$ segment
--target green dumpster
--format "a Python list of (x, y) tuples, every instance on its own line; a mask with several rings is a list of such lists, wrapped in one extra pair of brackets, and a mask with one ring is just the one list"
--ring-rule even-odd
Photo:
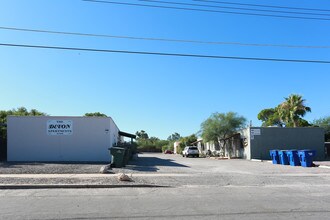
[(125, 149), (123, 148), (115, 147), (111, 147), (113, 148), (109, 148), (110, 154), (112, 155), (111, 166), (112, 167), (120, 168), (125, 166), (124, 159), (125, 153)]

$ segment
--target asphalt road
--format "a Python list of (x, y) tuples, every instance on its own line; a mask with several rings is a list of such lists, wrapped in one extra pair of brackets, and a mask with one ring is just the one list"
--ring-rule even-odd
[(133, 178), (150, 183), (171, 186), (166, 188), (124, 188), (102, 189), (58, 189), (26, 190), (0, 190), (0, 219), (226, 219), (319, 219), (330, 219), (330, 169), (315, 167), (311, 168), (295, 167), (276, 165), (266, 162), (256, 162), (241, 160), (215, 160), (203, 158), (183, 158), (177, 155), (145, 154), (124, 169), (115, 170), (127, 173), (132, 173)]
[(330, 219), (330, 198), (329, 187), (271, 187), (243, 187), (218, 187), (152, 188), (93, 189), (57, 190), (10, 190), (2, 191), (0, 201), (1, 219), (125, 219), (244, 219), (275, 219), (294, 219), (309, 220), (314, 219), (321, 220)]

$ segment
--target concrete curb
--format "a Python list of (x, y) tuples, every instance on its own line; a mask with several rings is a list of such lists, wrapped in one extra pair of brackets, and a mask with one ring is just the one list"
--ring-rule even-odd
[(330, 166), (323, 165), (319, 165), (319, 168), (323, 168), (330, 169)]
[(159, 185), (145, 184), (119, 184), (111, 185), (91, 184), (2, 184), (4, 185), (0, 185), (0, 190), (21, 189), (85, 189), (92, 188), (96, 189), (113, 188), (169, 188), (170, 186)]

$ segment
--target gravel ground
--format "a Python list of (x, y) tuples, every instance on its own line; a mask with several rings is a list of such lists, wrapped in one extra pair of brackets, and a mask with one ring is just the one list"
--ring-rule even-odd
[(277, 177), (279, 176), (263, 176), (263, 177), (252, 175), (218, 175), (212, 175), (204, 174), (189, 176), (136, 176), (132, 175), (132, 182), (119, 181), (116, 174), (106, 174), (105, 177), (91, 178), (14, 178), (8, 177), (0, 178), (2, 184), (72, 184), (107, 185), (123, 185), (121, 184), (130, 185), (142, 184), (153, 185), (175, 187), (191, 187), (206, 186), (229, 187), (236, 187), (240, 186), (249, 187), (261, 186), (259, 187), (280, 186), (286, 187), (293, 186), (312, 186), (325, 185), (329, 187), (330, 178), (329, 176), (325, 177), (305, 176), (301, 177), (291, 176)]
[(52, 184), (80, 184), (85, 185), (83, 184), (90, 185), (121, 185), (125, 184), (126, 185), (147, 184), (153, 184), (147, 181), (146, 181), (142, 178), (134, 178), (134, 180), (130, 182), (126, 181), (119, 181), (116, 176), (112, 176), (114, 177), (96, 178), (1, 178), (1, 184), (35, 184), (40, 185), (47, 184), (45, 185)]
[(104, 164), (88, 164), (66, 163), (19, 163), (3, 162), (1, 163), (0, 164), (0, 174), (83, 174), (87, 174), (98, 173), (100, 169)]
[[(301, 185), (305, 186), (320, 185), (325, 185), (330, 186), (330, 169), (321, 168), (315, 167), (309, 168), (274, 165), (268, 162), (254, 162), (243, 160), (218, 160), (203, 158), (183, 158), (178, 155), (150, 154), (141, 154), (138, 159), (132, 161), (125, 168), (113, 169), (113, 173), (125, 173), (132, 176), (133, 182), (118, 182), (116, 174), (104, 174), (104, 177), (84, 178), (80, 177), (70, 178), (42, 178), (4, 177), (0, 178), (0, 184), (108, 184), (112, 185), (121, 184), (144, 184), (161, 185), (177, 187), (184, 186), (201, 186), (205, 185), (222, 186), (274, 186)], [(67, 164), (45, 163), (0, 163), (0, 174), (96, 174), (104, 164)]]
[[(261, 163), (244, 160), (218, 160), (203, 158), (183, 158), (179, 155), (167, 155), (156, 153), (146, 153), (140, 154), (138, 159), (130, 161), (126, 167), (119, 169), (115, 168), (113, 169), (115, 173), (123, 172), (126, 173), (224, 173), (259, 174), (300, 173), (310, 173), (315, 174), (323, 171), (313, 168), (307, 168), (275, 165), (265, 162)], [(101, 163), (95, 164), (97, 163), (22, 163), (0, 162), (0, 174), (94, 174), (99, 172), (100, 168), (106, 164)], [(330, 166), (330, 161), (323, 161), (321, 162), (315, 162), (316, 164)]]

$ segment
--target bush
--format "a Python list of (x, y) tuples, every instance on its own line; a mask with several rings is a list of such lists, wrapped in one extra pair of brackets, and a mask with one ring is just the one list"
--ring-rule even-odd
[(178, 147), (177, 145), (177, 149), (176, 153), (178, 154), (182, 154), (182, 152), (184, 148), (184, 146), (183, 148), (180, 144)]
[(164, 151), (169, 150), (169, 146), (167, 145), (163, 146), (162, 147), (162, 152), (166, 152)]
[(137, 141), (138, 149), (139, 151), (146, 152), (162, 152), (164, 146), (168, 146), (168, 144), (169, 142), (165, 140), (161, 140), (153, 139), (155, 140), (149, 139), (141, 139)]
[(162, 149), (158, 148), (155, 146), (150, 145), (148, 146), (138, 146), (138, 151), (143, 152), (162, 152)]

